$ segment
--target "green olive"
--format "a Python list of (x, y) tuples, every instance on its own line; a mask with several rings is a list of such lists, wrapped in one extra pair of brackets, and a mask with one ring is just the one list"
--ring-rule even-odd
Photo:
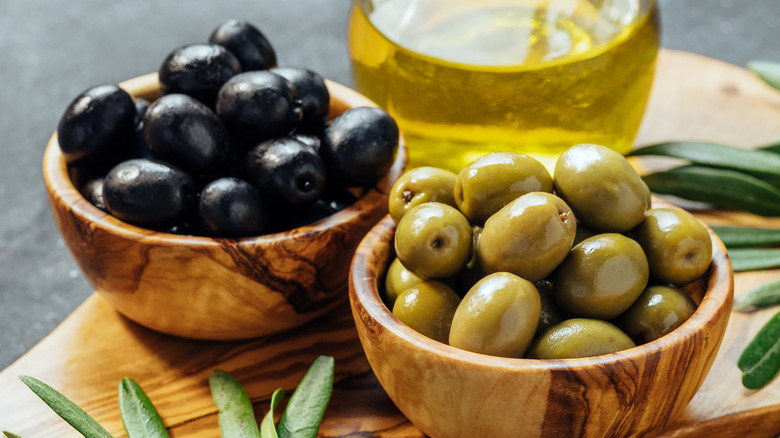
[(624, 156), (604, 146), (589, 144), (582, 144), (567, 149), (557, 160), (554, 172), (554, 184), (556, 192), (571, 208), (578, 220), (587, 226), (602, 232), (625, 232), (636, 226), (644, 219), (643, 215), (648, 205), (647, 193), (641, 178)]
[(450, 345), (465, 350), (502, 357), (522, 357), (532, 340), (539, 320), (540, 304), (539, 294), (533, 284), (511, 273), (501, 272), (488, 275), (474, 285), (464, 297), (454, 314), (449, 336)]
[(666, 286), (652, 286), (647, 288), (631, 307), (619, 318), (618, 325), (630, 336), (638, 342), (649, 342), (659, 338), (669, 333), (684, 323), (696, 311), (696, 305), (690, 297), (678, 289)]
[(566, 319), (555, 301), (553, 293), (553, 287), (551, 282), (547, 280), (542, 280), (534, 283), (539, 293), (541, 305), (539, 323), (536, 332), (537, 336), (552, 326), (561, 322)]
[(396, 224), (406, 212), (416, 206), (426, 202), (441, 202), (455, 207), (454, 190), (457, 174), (443, 169), (431, 167), (418, 167), (405, 172), (393, 185), (389, 194), (389, 212)]
[(616, 317), (628, 309), (646, 287), (649, 275), (648, 262), (639, 244), (633, 240), (616, 233), (606, 233), (589, 238), (572, 248), (568, 255), (552, 276), (554, 293), (556, 301), (565, 314), (576, 317), (607, 319)]
[(392, 313), (402, 322), (418, 332), (432, 339), (446, 344), (448, 339), (453, 316), (459, 303), (460, 299), (451, 288), (441, 282), (435, 281), (426, 281), (406, 290), (399, 295), (393, 306)]
[(430, 202), (411, 208), (399, 221), (395, 235), (395, 248), (397, 256), (406, 267), (417, 275), (427, 279), (440, 279), (452, 276), (459, 272), (472, 257), (472, 229), (466, 218), (455, 208), (444, 203)]
[(510, 152), (497, 152), (489, 154), (470, 163), (459, 172), (454, 189), (455, 200), (460, 211), (473, 223), (482, 224), (492, 215), (507, 204), (518, 197), (530, 192), (552, 192), (553, 186), (551, 177), (545, 166), (532, 157), (522, 154)]
[(659, 208), (648, 210), (645, 215), (645, 219), (633, 232), (634, 237), (640, 244), (647, 255), (650, 268), (651, 276), (660, 283), (668, 283), (680, 286), (688, 283), (702, 276), (707, 270), (710, 264), (712, 256), (712, 243), (711, 238), (705, 226), (689, 213), (680, 209)]
[(391, 308), (400, 294), (407, 289), (425, 281), (425, 280), (403, 266), (399, 259), (395, 258), (388, 268), (385, 280), (385, 295), (386, 301)]
[(600, 233), (592, 229), (587, 227), (581, 223), (577, 223), (575, 237), (572, 245), (576, 245), (586, 239), (602, 233)]
[(545, 278), (563, 261), (572, 245), (576, 230), (576, 220), (568, 206), (559, 198), (552, 194), (541, 192), (532, 192), (519, 197), (505, 206), (487, 220), (481, 234), (477, 252), (480, 265), (485, 272), (511, 272), (532, 282)]
[(567, 320), (548, 329), (535, 341), (529, 352), (529, 357), (540, 359), (559, 359), (589, 357), (612, 353), (636, 346), (631, 338), (615, 326), (602, 320), (582, 318), (576, 318)]

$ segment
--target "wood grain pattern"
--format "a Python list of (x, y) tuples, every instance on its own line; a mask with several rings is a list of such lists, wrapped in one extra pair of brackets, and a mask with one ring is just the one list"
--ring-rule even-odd
[[(145, 326), (170, 334), (199, 339), (245, 339), (285, 330), (310, 321), (332, 310), (346, 296), (346, 281), (351, 255), (362, 237), (387, 211), (387, 192), (406, 166), (407, 154), (402, 138), (392, 169), (378, 184), (363, 191), (361, 198), (349, 207), (317, 223), (285, 232), (244, 239), (223, 239), (167, 234), (129, 225), (97, 209), (81, 196), (71, 181), (54, 133), (44, 154), (43, 173), (54, 216), (64, 240), (91, 285), (122, 313)], [(339, 84), (328, 82), (332, 99), (331, 118), (352, 107), (373, 105), (369, 100)], [(137, 97), (153, 99), (159, 94), (156, 73), (126, 81), (121, 86)]]
[[(265, 414), (271, 393), (277, 386), (291, 390), (317, 355), (328, 354), (336, 356), (336, 387), (319, 435), (323, 437), (421, 437), (425, 436), (405, 418), (380, 387), (363, 354), (348, 306), (343, 302), (327, 316), (285, 333), (249, 341), (214, 342), (186, 340), (153, 332), (123, 318), (100, 295), (93, 295), (50, 335), (26, 355), (0, 374), (0, 427), (28, 437), (74, 437), (79, 436), (44, 405), (15, 376), (27, 373), (52, 384), (96, 416), (116, 436), (124, 436), (118, 415), (117, 386), (121, 377), (132, 376), (148, 392), (174, 437), (218, 437), (217, 413), (208, 393), (207, 376), (212, 369), (220, 367), (234, 374), (247, 388), (258, 416)], [(688, 53), (663, 50), (660, 55), (657, 78), (638, 144), (673, 139), (707, 140), (744, 146), (758, 145), (780, 137), (780, 96), (738, 67)], [(735, 360), (745, 343), (775, 311), (771, 309), (750, 314), (732, 313), (720, 351), (698, 392), (678, 417), (672, 418), (660, 437), (774, 438), (780, 435), (780, 378), (758, 392), (743, 389)], [(696, 211), (708, 223), (750, 224), (780, 227), (780, 220), (716, 211)], [(734, 292), (738, 294), (767, 281), (780, 279), (780, 270), (736, 274)], [(522, 406), (512, 415), (522, 415)]]
[[(477, 354), (449, 347), (419, 334), (399, 321), (382, 303), (380, 283), (393, 256), (392, 246), (395, 224), (388, 216), (374, 228), (359, 246), (350, 273), (350, 300), (359, 336), (369, 362), (383, 388), (403, 413), (425, 433), (437, 437), (481, 436), (510, 437), (523, 430), (523, 437), (639, 437), (658, 432), (673, 418), (682, 412), (701, 384), (714, 360), (728, 321), (732, 302), (733, 278), (725, 248), (713, 233), (713, 261), (705, 278), (687, 286), (693, 296), (704, 296), (695, 314), (675, 331), (653, 342), (614, 354), (590, 358), (559, 360), (508, 359)], [(655, 200), (653, 207), (672, 207), (663, 201)]]

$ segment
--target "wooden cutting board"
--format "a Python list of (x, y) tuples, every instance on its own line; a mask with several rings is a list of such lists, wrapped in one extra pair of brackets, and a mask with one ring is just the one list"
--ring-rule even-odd
[[(174, 437), (219, 437), (216, 409), (210, 396), (207, 380), (210, 372), (218, 367), (229, 372), (243, 384), (252, 399), (258, 419), (268, 411), (271, 392), (280, 387), (292, 391), (314, 359), (321, 354), (334, 355), (336, 362), (335, 388), (320, 431), (322, 437), (422, 437), (421, 433), (403, 417), (380, 387), (363, 354), (347, 303), (326, 318), (286, 333), (255, 340), (238, 342), (209, 342), (180, 339), (150, 331), (120, 316), (101, 298), (94, 294), (32, 350), (0, 374), (0, 428), (28, 437), (79, 436), (18, 380), (17, 375), (30, 375), (49, 383), (89, 412), (115, 436), (125, 436), (118, 411), (117, 388), (121, 377), (133, 377), (147, 392)], [(665, 50), (660, 55), (657, 79), (637, 145), (666, 140), (706, 140), (747, 147), (768, 143), (780, 136), (780, 93), (774, 92), (741, 68), (689, 53)], [(682, 416), (673, 420), (663, 437), (777, 437), (780, 432), (780, 377), (759, 392), (743, 389), (735, 362), (746, 342), (776, 312), (776, 308), (748, 314), (732, 313), (720, 352), (705, 382)], [(753, 224), (780, 227), (780, 219), (763, 219), (744, 214), (702, 210), (696, 214), (709, 223)], [(736, 294), (780, 277), (780, 270), (736, 274)]]

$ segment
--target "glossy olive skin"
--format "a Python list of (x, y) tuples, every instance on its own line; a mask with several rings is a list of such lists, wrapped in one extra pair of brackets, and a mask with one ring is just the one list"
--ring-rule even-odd
[(282, 76), (293, 84), (297, 89), (302, 101), (302, 118), (298, 129), (307, 132), (319, 134), (324, 127), (328, 115), (330, 99), (330, 95), (323, 78), (317, 73), (309, 69), (304, 68), (282, 67), (278, 67), (268, 70), (273, 73)]
[(231, 135), (241, 138), (250, 143), (254, 143), (273, 138), (286, 136), (299, 126), (302, 115), (302, 102), (297, 88), (285, 78), (266, 71), (249, 71), (232, 76), (219, 90), (216, 103), (216, 112)]
[(635, 302), (618, 320), (618, 325), (631, 337), (638, 343), (646, 343), (657, 339), (669, 333), (684, 323), (695, 311), (697, 306), (690, 297), (678, 289), (667, 286), (651, 286), (646, 289)]
[(436, 281), (428, 281), (416, 285), (402, 292), (394, 303), (392, 313), (402, 322), (416, 331), (432, 339), (442, 343), (447, 343), (453, 316), (460, 301), (459, 297), (444, 283)]
[(512, 201), (487, 220), (481, 234), (477, 254), (480, 265), (485, 272), (511, 272), (532, 282), (545, 278), (562, 262), (569, 252), (576, 232), (576, 218), (569, 208), (560, 198), (546, 192), (531, 192)]
[(399, 131), (395, 120), (386, 112), (378, 108), (358, 107), (347, 110), (334, 119), (325, 129), (322, 136), (321, 153), (331, 170), (333, 175), (342, 180), (347, 186), (371, 186), (378, 182), (391, 168), (399, 141)]
[(158, 73), (161, 91), (165, 94), (179, 93), (188, 95), (209, 106), (213, 106), (220, 87), (229, 79), (242, 71), (241, 66), (237, 58), (223, 46), (216, 44), (206, 44), (198, 43), (178, 47), (166, 56), (159, 69)]
[(679, 286), (686, 284), (703, 275), (707, 270), (710, 264), (712, 256), (712, 242), (706, 227), (688, 212), (682, 210), (662, 208), (648, 210), (645, 214), (645, 220), (633, 230), (632, 234), (645, 251), (650, 267), (651, 276), (660, 283), (667, 283)]
[(530, 192), (547, 192), (552, 193), (553, 187), (552, 178), (546, 168), (537, 160), (527, 155), (511, 152), (498, 152), (489, 154), (471, 162), (458, 173), (454, 193), (455, 200), (459, 209), (472, 223), (482, 224), (493, 214), (510, 202), (520, 196)]
[(214, 180), (205, 186), (201, 193), (198, 209), (200, 217), (209, 234), (218, 237), (246, 237), (260, 235), (267, 229), (269, 220), (267, 206), (259, 191), (245, 181), (236, 178), (226, 177)]
[(392, 186), (389, 196), (389, 212), (396, 224), (404, 214), (412, 208), (426, 202), (440, 202), (456, 207), (453, 192), (457, 175), (452, 172), (442, 169), (431, 167), (418, 167), (405, 172)]
[(67, 164), (93, 164), (120, 156), (124, 145), (132, 135), (135, 125), (136, 108), (130, 95), (117, 85), (101, 85), (87, 89), (77, 96), (69, 105), (59, 121), (58, 130), (58, 141)]
[(648, 204), (647, 194), (641, 178), (624, 156), (604, 146), (589, 144), (581, 144), (568, 149), (559, 157), (554, 170), (554, 184), (556, 192), (572, 209), (580, 222), (593, 229), (603, 232), (624, 232), (633, 228), (643, 220)]
[(547, 280), (542, 280), (534, 283), (539, 293), (541, 305), (539, 321), (536, 331), (536, 335), (539, 335), (552, 326), (564, 321), (566, 319), (555, 301), (553, 293), (553, 286), (551, 282)]
[(397, 256), (405, 266), (417, 275), (429, 279), (441, 279), (455, 275), (465, 266), (472, 256), (472, 230), (466, 218), (455, 208), (442, 203), (430, 202), (416, 206), (401, 218), (396, 229), (394, 243)]
[(103, 186), (105, 179), (103, 178), (96, 178), (89, 181), (81, 187), (80, 192), (89, 202), (100, 210), (107, 211), (103, 196)]
[(275, 51), (263, 33), (253, 25), (245, 21), (237, 20), (228, 20), (214, 29), (209, 38), (209, 42), (223, 46), (233, 53), (240, 63), (242, 71), (263, 70), (275, 67), (277, 63)]
[(628, 309), (646, 287), (649, 275), (648, 262), (639, 244), (630, 238), (614, 233), (607, 233), (592, 237), (573, 247), (563, 262), (555, 271), (552, 277), (554, 296), (561, 310), (568, 315), (575, 317), (596, 318), (607, 320), (616, 317)]
[(541, 304), (538, 291), (532, 283), (506, 271), (488, 275), (474, 285), (464, 297), (454, 314), (449, 335), (449, 344), (454, 347), (474, 352), (503, 357), (522, 357), (531, 343), (539, 321)]
[(192, 177), (186, 173), (164, 162), (141, 159), (134, 159), (120, 163), (111, 170), (106, 177), (103, 186), (103, 196), (106, 208), (114, 216), (124, 221), (147, 228), (162, 230), (179, 224), (189, 218), (194, 211), (197, 203), (197, 185)]
[(227, 132), (218, 117), (206, 106), (190, 96), (182, 94), (170, 94), (161, 97), (151, 104), (147, 110), (144, 119), (144, 136), (150, 152), (154, 158), (169, 162), (195, 176), (206, 176), (218, 174), (224, 169), (229, 153), (229, 144)]
[(390, 309), (400, 294), (407, 289), (426, 281), (426, 280), (418, 276), (403, 266), (399, 259), (395, 258), (388, 268), (385, 279), (385, 301)]
[(261, 143), (247, 153), (245, 165), (245, 178), (268, 197), (278, 199), (290, 204), (302, 204), (313, 201), (318, 198), (325, 189), (327, 179), (325, 166), (320, 157), (313, 150), (302, 143), (290, 137), (269, 140)]
[(576, 318), (567, 320), (548, 329), (535, 341), (528, 353), (528, 357), (539, 359), (560, 359), (589, 357), (612, 353), (634, 347), (635, 345), (631, 338), (614, 325), (598, 319)]

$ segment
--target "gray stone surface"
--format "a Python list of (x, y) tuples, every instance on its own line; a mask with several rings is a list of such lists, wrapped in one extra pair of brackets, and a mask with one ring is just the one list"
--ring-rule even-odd
[[(186, 2), (77, 0), (54, 2), (47, 0), (0, 0), (0, 206), (0, 369), (5, 368), (44, 337), (92, 292), (61, 240), (49, 210), (40, 170), (43, 150), (64, 109), (77, 94), (91, 85), (116, 82), (156, 70), (164, 56), (177, 45), (206, 40), (213, 26), (229, 18), (242, 18), (259, 25), (275, 47), (281, 64), (307, 66), (336, 81), (350, 84), (348, 57), (345, 43), (348, 0), (225, 1), (193, 0)], [(662, 46), (700, 53), (740, 65), (752, 59), (780, 60), (780, 24), (780, 3), (776, 0), (660, 0), (663, 28)]]

